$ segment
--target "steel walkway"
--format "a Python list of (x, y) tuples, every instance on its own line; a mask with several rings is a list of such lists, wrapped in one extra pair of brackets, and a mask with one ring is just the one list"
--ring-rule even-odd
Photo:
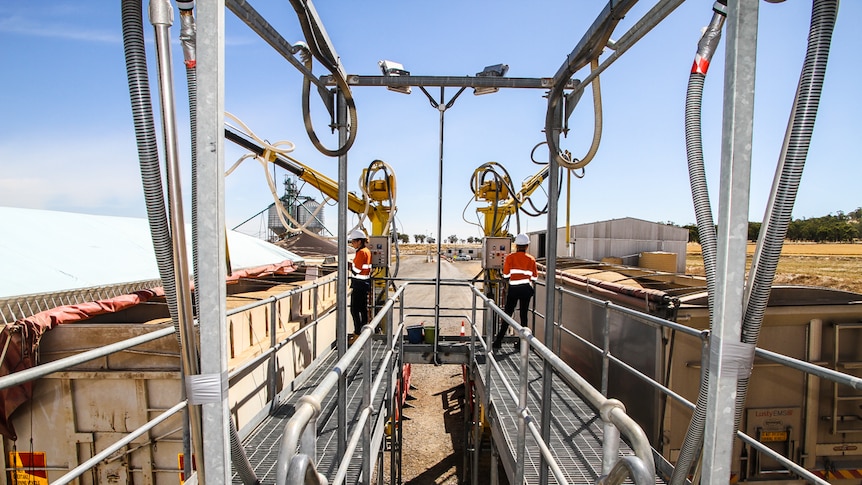
[[(548, 446), (568, 482), (574, 484), (595, 483), (602, 474), (603, 432), (602, 420), (598, 413), (573, 390), (554, 375), (550, 395), (550, 436)], [(493, 370), (488, 374), (489, 359), (479, 359), (474, 383), (478, 397), (484, 402), (490, 398), (488, 413), (492, 437), (501, 461), (511, 484), (515, 475), (515, 468), (518, 457), (517, 440), (519, 421), (516, 405)], [(537, 423), (541, 422), (543, 373), (543, 361), (531, 351), (529, 357), (527, 408)], [(505, 378), (516, 388), (520, 379), (521, 358), (513, 339), (504, 343), (503, 348), (493, 352), (493, 357), (499, 365)], [(524, 452), (524, 482), (528, 484), (538, 484), (541, 457), (537, 443), (530, 433), (526, 433)], [(619, 443), (619, 455), (632, 455), (633, 451), (622, 439)], [(548, 483), (557, 483), (549, 473)], [(666, 483), (658, 477), (656, 483)]]
[[(549, 446), (568, 483), (594, 483), (602, 473), (603, 433), (602, 420), (595, 410), (559, 379), (555, 377), (551, 391), (551, 433)], [(332, 351), (305, 374), (295, 390), (281, 400), (273, 413), (262, 421), (243, 441), (247, 456), (261, 484), (274, 484), (279, 450), (284, 429), (301, 397), (311, 393), (331, 370), (338, 359), (337, 352)], [(490, 360), (480, 353), (476, 360), (475, 387), (478, 401), (490, 403), (488, 410), (491, 436), (510, 483), (514, 480), (518, 456), (517, 437), (519, 422), (517, 407), (495, 373), (491, 372), (490, 383), (486, 382)], [(338, 466), (336, 394), (333, 390), (322, 404), (317, 426), (318, 431), (316, 470), (326, 476), (333, 477)], [(353, 427), (363, 406), (364, 373), (360, 358), (345, 370), (347, 386), (347, 429)], [(542, 381), (542, 361), (530, 351), (528, 378), (527, 408), (538, 423), (541, 419)], [(505, 378), (516, 387), (520, 377), (520, 357), (511, 340), (493, 354)], [(536, 440), (527, 432), (524, 450), (524, 483), (539, 484), (540, 454)], [(381, 436), (385, 420), (381, 418), (385, 390), (382, 386), (374, 397), (373, 435)], [(380, 370), (380, 357), (385, 351), (385, 338), (375, 336), (371, 339), (373, 376)], [(361, 458), (352, 461), (347, 473), (345, 483), (361, 483)], [(619, 444), (619, 455), (632, 455), (634, 451), (622, 440)], [(372, 442), (372, 461), (382, 443), (379, 439)], [(233, 484), (242, 484), (238, 475), (234, 473)], [(551, 474), (548, 483), (558, 483)], [(405, 440), (414, 438), (406, 435)]]
[[(273, 413), (262, 421), (243, 441), (243, 446), (253, 470), (262, 485), (276, 483), (276, 467), (282, 436), (287, 423), (293, 415), (300, 399), (313, 391), (333, 368), (338, 360), (337, 352), (333, 350), (305, 374), (301, 376), (302, 382), (288, 395), (282, 399)], [(321, 404), (321, 413), (317, 421), (318, 431), (316, 470), (329, 478), (334, 475), (339, 464), (337, 437), (337, 393), (334, 389)], [(357, 359), (345, 371), (347, 387), (347, 422), (348, 430), (353, 427), (363, 406), (363, 382), (366, 377), (363, 371), (362, 359)], [(380, 335), (370, 338), (372, 353), (372, 376), (377, 374), (386, 345), (386, 339)], [(381, 412), (386, 388), (382, 386), (373, 399), (373, 414), (371, 420), (377, 436), (382, 429)], [(348, 469), (345, 483), (360, 483), (361, 460), (357, 459)], [(231, 483), (242, 485), (242, 481), (234, 469)], [(361, 452), (363, 444), (361, 440), (357, 452)], [(375, 455), (373, 447), (372, 460)]]

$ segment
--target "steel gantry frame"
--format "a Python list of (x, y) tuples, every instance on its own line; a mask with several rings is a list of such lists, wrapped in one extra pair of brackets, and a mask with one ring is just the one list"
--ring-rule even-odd
[[(719, 252), (721, 265), (726, 271), (719, 271), (719, 287), (727, 289), (718, 296), (722, 325), (714, 338), (712, 367), (719, 375), (710, 391), (712, 411), (707, 429), (707, 483), (726, 483), (729, 476), (729, 444), (732, 439), (732, 416), (719, 411), (733, 393), (725, 379), (729, 361), (724, 350), (738, 326), (744, 275), (736, 266), (745, 253), (739, 242), (746, 239), (748, 192), (747, 182), (751, 153), (751, 114), (743, 110), (753, 94), (753, 71), (757, 29), (756, 22), (745, 22), (757, 16), (757, 0), (730, 2), (728, 21), (730, 43), (725, 88)], [(222, 336), (224, 319), (224, 202), (223, 170), (224, 162), (224, 0), (198, 3), (197, 11), (200, 27), (197, 36), (198, 58), (197, 138), (198, 178), (204, 203), (198, 204), (197, 220), (202, 222), (198, 257), (207, 271), (200, 275), (201, 307), (209, 310), (200, 318), (202, 341), (219, 352), (205, 352), (201, 357), (201, 373), (217, 378), (226, 375), (225, 340)], [(608, 42), (618, 20), (636, 1), (608, 2), (608, 4), (552, 80), (545, 79), (457, 77), (395, 77), (347, 76), (347, 85), (392, 86), (422, 85), (552, 89), (559, 91), (577, 88), (569, 78), (572, 73), (600, 54)], [(227, 482), (227, 433), (224, 424), (228, 418), (226, 398), (227, 390), (223, 383), (220, 401), (203, 404), (204, 455), (200, 463), (210, 480)], [(257, 25), (256, 32), (319, 87), (328, 86), (328, 80), (317, 80), (293, 59), (294, 53), (272, 27), (241, 0), (228, 0), (227, 5), (247, 23)], [(555, 272), (557, 200), (556, 154), (552, 150), (549, 189), (547, 253), (550, 273)], [(546, 132), (551, 139), (558, 141), (562, 117), (559, 97), (551, 97)], [(346, 204), (339, 204), (338, 230), (340, 254), (346, 251)], [(646, 19), (645, 25), (637, 24), (626, 38), (633, 39), (647, 26), (654, 26), (661, 19)], [(337, 120), (340, 142), (348, 130), (346, 116), (339, 109)], [(339, 180), (346, 179), (347, 154), (339, 155)], [(670, 10), (681, 2), (665, 1), (657, 4), (650, 15), (661, 9)], [(548, 318), (553, 319), (553, 292), (548, 292)], [(313, 12), (311, 1), (297, 2), (293, 6)], [(347, 200), (346, 184), (340, 185), (340, 200)], [(346, 308), (338, 311), (340, 322), (346, 321)], [(346, 264), (339, 261), (339, 274), (346, 275)], [(347, 345), (342, 337), (337, 344), (342, 351)], [(345, 294), (347, 288), (344, 282), (338, 291)], [(319, 22), (316, 13), (308, 17)]]

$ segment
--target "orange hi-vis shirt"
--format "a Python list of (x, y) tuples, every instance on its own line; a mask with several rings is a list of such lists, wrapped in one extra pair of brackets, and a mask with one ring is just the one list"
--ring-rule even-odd
[(372, 266), (371, 261), (371, 252), (366, 246), (356, 251), (352, 264), (352, 271), (354, 279), (365, 280), (369, 280)]
[(504, 261), (503, 277), (509, 280), (510, 285), (528, 284), (537, 280), (538, 274), (535, 257), (523, 251), (518, 251), (507, 255)]

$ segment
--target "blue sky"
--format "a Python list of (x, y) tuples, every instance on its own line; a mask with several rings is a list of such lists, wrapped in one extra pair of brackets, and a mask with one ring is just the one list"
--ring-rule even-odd
[[(0, 3), (0, 113), (0, 205), (145, 218), (121, 38), (120, 2), (41, 1)], [(626, 217), (683, 224), (695, 222), (686, 167), (683, 122), (685, 88), (701, 28), (711, 19), (711, 2), (688, 0), (601, 76), (604, 126), (601, 145), (584, 178), (572, 182), (571, 224)], [(318, 11), (348, 74), (378, 75), (377, 60), (396, 60), (415, 75), (473, 75), (487, 65), (507, 63), (510, 77), (552, 77), (606, 2), (504, 0), (467, 2), (317, 1)], [(540, 169), (530, 161), (530, 151), (542, 140), (546, 101), (539, 90), (506, 90), (479, 98), (467, 90), (445, 114), (442, 236), (481, 236), (481, 229), (462, 220), (478, 222), (468, 183), (475, 167), (494, 160), (507, 168), (516, 185)], [(348, 191), (357, 191), (360, 171), (377, 158), (394, 168), (398, 185), (397, 217), (400, 233), (436, 235), (437, 229), (439, 114), (417, 88), (409, 97), (380, 88), (357, 87), (358, 137), (349, 157)], [(862, 44), (862, 31), (855, 24), (862, 16), (862, 1), (841, 2), (820, 109), (793, 217), (814, 217), (862, 207), (858, 190), (862, 166), (858, 49)], [(302, 128), (300, 74), (228, 11), (226, 15), (226, 109), (243, 120), (261, 139), (294, 141), (294, 158), (335, 179), (338, 162), (316, 152)], [(781, 3), (761, 3), (750, 209), (750, 220), (762, 220), (806, 46), (811, 3), (795, 0)], [(714, 212), (717, 220), (724, 54), (723, 41), (707, 78), (704, 103), (704, 146)], [(226, 179), (225, 210), (228, 227), (234, 227), (273, 202), (259, 164), (248, 160)], [(186, 202), (190, 199), (186, 88), (181, 49), (175, 40), (173, 56)], [(579, 158), (586, 152), (593, 135), (592, 101), (589, 89), (570, 120), (571, 132), (561, 145)], [(289, 1), (250, 1), (290, 43), (301, 39), (301, 31)], [(631, 11), (612, 37), (617, 39), (654, 4), (642, 1)], [(316, 98), (312, 100), (318, 133), (328, 146), (335, 146)], [(521, 232), (546, 228), (546, 220), (521, 216)], [(224, 165), (231, 166), (243, 153), (228, 142)], [(148, 42), (153, 95), (156, 91), (152, 42)], [(327, 207), (327, 226), (336, 231), (336, 209)], [(560, 224), (565, 223), (565, 194), (560, 204)], [(311, 187), (304, 188), (304, 194), (322, 200)], [(544, 205), (545, 195), (535, 193), (536, 205)], [(284, 172), (275, 172), (280, 193)], [(147, 21), (146, 37), (152, 40), (152, 29)], [(179, 32), (178, 22), (172, 29), (174, 40)], [(447, 99), (457, 91), (449, 87)]]

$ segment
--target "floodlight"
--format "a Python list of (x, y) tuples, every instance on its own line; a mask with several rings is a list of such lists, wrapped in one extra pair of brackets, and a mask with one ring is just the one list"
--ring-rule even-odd
[(507, 73), (509, 66), (505, 64), (498, 64), (496, 65), (488, 66), (483, 69), (483, 71), (476, 74), (477, 77), (503, 77)]
[[(380, 60), (378, 64), (382, 72), (383, 76), (388, 77), (410, 76), (410, 72), (405, 70), (403, 64), (388, 60)], [(411, 92), (411, 87), (409, 86), (387, 86), (387, 89), (409, 95)]]
[[(485, 67), (482, 71), (476, 74), (476, 77), (504, 77), (508, 70), (509, 66), (506, 64), (497, 64), (495, 65)], [(499, 88), (495, 87), (474, 87), (474, 95), (481, 95), (495, 93), (499, 91)]]

